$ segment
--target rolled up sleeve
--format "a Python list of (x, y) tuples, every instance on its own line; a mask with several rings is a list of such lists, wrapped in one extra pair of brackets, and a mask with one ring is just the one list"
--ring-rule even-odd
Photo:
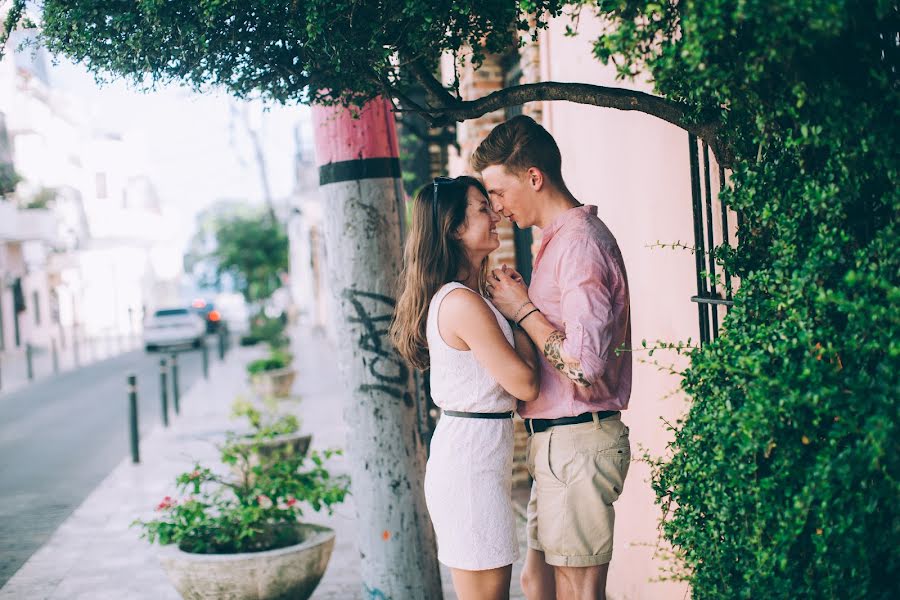
[(615, 268), (605, 250), (591, 239), (572, 243), (563, 254), (558, 264), (557, 281), (560, 288), (560, 302), (565, 338), (562, 347), (564, 355), (579, 362), (586, 380), (592, 383), (598, 381), (605, 373), (613, 326), (613, 283), (615, 279)]

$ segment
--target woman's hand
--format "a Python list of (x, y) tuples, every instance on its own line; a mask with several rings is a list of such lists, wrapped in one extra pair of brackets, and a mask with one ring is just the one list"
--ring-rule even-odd
[(515, 321), (516, 317), (525, 313), (526, 305), (530, 304), (527, 287), (522, 276), (513, 269), (504, 264), (500, 269), (495, 269), (488, 274), (487, 289), (487, 294), (497, 309), (508, 319)]

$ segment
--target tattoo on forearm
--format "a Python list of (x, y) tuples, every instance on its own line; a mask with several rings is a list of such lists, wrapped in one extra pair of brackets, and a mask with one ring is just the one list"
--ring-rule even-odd
[(561, 372), (578, 385), (582, 387), (590, 387), (590, 382), (585, 379), (583, 370), (579, 362), (575, 361), (565, 361), (562, 357), (562, 344), (565, 339), (565, 335), (561, 332), (557, 330), (551, 333), (544, 344), (543, 353), (553, 367)]

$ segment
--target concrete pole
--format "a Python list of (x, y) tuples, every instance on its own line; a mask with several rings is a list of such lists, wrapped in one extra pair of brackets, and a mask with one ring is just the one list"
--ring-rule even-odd
[(349, 427), (347, 454), (351, 467), (353, 497), (358, 515), (357, 541), (361, 557), (362, 598), (438, 599), (442, 596), (434, 535), (424, 500), (423, 484), (426, 453), (417, 425), (414, 392), (409, 369), (392, 348), (387, 333), (394, 307), (397, 280), (401, 267), (403, 202), (395, 122), (387, 102), (379, 99), (367, 104), (355, 119), (349, 110), (338, 107), (313, 107), (313, 119), (324, 216), (328, 285), (332, 298), (334, 328), (338, 340), (336, 357), (348, 389), (343, 418)]

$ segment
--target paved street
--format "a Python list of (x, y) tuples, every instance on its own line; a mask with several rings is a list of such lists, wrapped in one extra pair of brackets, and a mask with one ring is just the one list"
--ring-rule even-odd
[[(159, 360), (163, 355), (132, 351), (82, 368), (47, 377), (9, 393), (0, 394), (0, 587), (4, 584), (29, 557), (48, 540), (55, 530), (129, 452), (126, 376), (130, 371), (138, 376), (139, 424), (142, 437), (161, 422), (159, 383)], [(180, 389), (185, 390), (202, 375), (200, 353), (191, 352), (179, 354)], [(219, 359), (211, 350), (211, 364)]]

